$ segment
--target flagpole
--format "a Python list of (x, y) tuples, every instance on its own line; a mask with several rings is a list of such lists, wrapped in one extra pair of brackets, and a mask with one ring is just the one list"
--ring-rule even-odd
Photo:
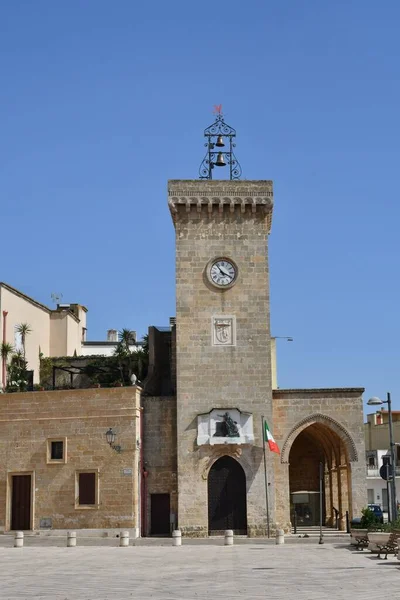
[(268, 485), (267, 471), (266, 462), (266, 450), (265, 445), (266, 447), (265, 433), (264, 416), (261, 417), (262, 425), (262, 431), (263, 447), (264, 465), (265, 487), (266, 506), (267, 520), (267, 535), (270, 539), (270, 529), (269, 508)]

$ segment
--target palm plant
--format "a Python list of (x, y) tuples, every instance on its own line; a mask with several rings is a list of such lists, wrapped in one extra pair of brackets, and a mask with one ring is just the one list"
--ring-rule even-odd
[(16, 332), (20, 334), (24, 360), (25, 360), (26, 356), (26, 336), (30, 334), (33, 331), (28, 323), (22, 323), (16, 326)]
[[(6, 379), (8, 376), (8, 361), (9, 357), (13, 352), (14, 348), (11, 344), (6, 342), (2, 342), (0, 348), (0, 352), (2, 360), (5, 364), (6, 374)], [(6, 381), (4, 381), (2, 386), (6, 387)]]
[(132, 331), (128, 329), (124, 328), (119, 332), (119, 343), (122, 349), (124, 350), (128, 353), (130, 353), (130, 346), (134, 344), (134, 336)]
[(24, 357), (23, 351), (18, 351), (14, 352), (11, 356), (10, 363), (8, 369), (8, 382), (7, 387), (8, 391), (25, 391), (27, 386), (27, 363)]
[(122, 329), (119, 333), (119, 341), (115, 349), (114, 354), (117, 360), (119, 373), (121, 383), (129, 385), (133, 374), (140, 380), (142, 380), (146, 374), (148, 361), (148, 342), (146, 338), (145, 341), (144, 347), (131, 349), (131, 347), (136, 345), (134, 335), (132, 331), (128, 329)]
[(13, 346), (9, 343), (5, 342), (2, 342), (0, 348), (0, 350), (1, 358), (6, 360), (7, 362), (8, 360), (8, 358), (13, 351), (14, 350)]

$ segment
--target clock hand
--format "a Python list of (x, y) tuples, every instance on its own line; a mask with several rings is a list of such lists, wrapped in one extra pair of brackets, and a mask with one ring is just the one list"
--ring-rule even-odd
[(223, 268), (219, 267), (219, 268), (221, 272), (222, 273), (226, 276), (230, 277), (230, 274)]

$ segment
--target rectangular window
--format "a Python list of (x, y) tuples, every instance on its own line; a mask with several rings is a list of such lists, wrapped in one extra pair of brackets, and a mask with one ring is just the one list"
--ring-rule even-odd
[(64, 446), (63, 441), (52, 441), (51, 444), (51, 460), (62, 460), (63, 458), (63, 448)]
[(374, 504), (375, 499), (374, 498), (374, 489), (367, 489), (367, 492), (368, 504)]
[(51, 438), (47, 440), (47, 464), (59, 463), (64, 464), (67, 462), (67, 437), (63, 438)]
[(92, 471), (77, 472), (77, 497), (76, 508), (85, 507), (97, 508), (98, 503), (98, 472)]

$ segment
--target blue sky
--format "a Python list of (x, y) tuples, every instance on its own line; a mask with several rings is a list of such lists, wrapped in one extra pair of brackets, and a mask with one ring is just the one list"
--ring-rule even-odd
[(379, 4), (370, 0), (256, 0), (198, 4), (180, 0), (144, 2), (94, 0), (62, 2), (47, 0), (15, 0), (0, 4), (0, 177), (2, 262), (0, 279), (51, 306), (51, 292), (62, 292), (64, 302), (81, 302), (88, 306), (89, 339), (104, 339), (106, 329), (128, 327), (144, 334), (149, 324), (166, 324), (175, 311), (174, 282), (174, 231), (167, 208), (166, 187), (168, 178), (196, 179), (204, 151), (203, 129), (213, 121), (212, 105), (222, 103), (226, 121), (237, 129), (237, 155), (246, 179), (274, 179), (275, 209), (270, 244), (272, 333), (294, 336), (294, 343), (279, 341), (279, 387), (366, 386), (365, 398), (392, 392), (394, 408), (400, 409), (399, 353), (399, 247), (400, 41), (398, 30), (400, 3), (392, 0)]

